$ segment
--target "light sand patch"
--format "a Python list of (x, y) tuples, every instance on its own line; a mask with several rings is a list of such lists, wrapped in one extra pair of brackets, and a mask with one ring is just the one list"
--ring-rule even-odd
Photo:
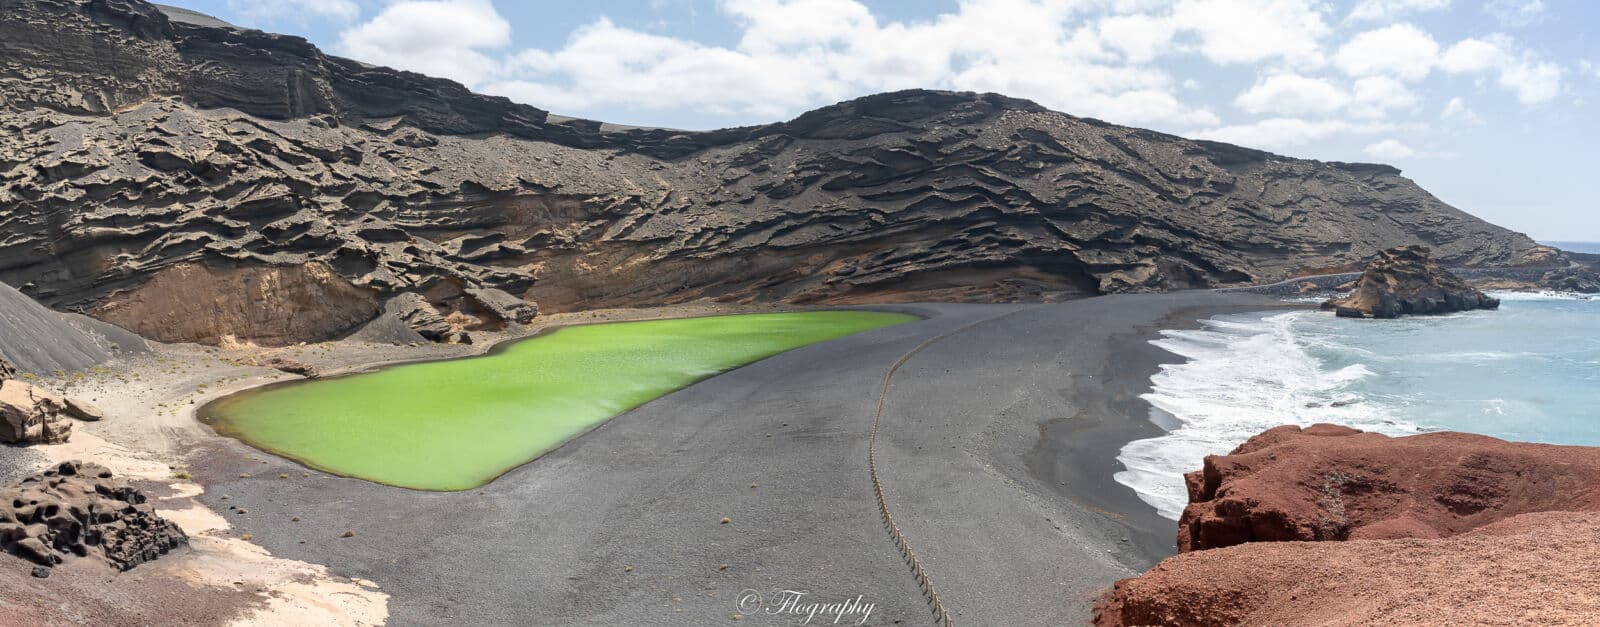
[(324, 566), (274, 557), (266, 549), (229, 534), (231, 526), (226, 519), (196, 499), (205, 489), (195, 482), (177, 479), (167, 464), (87, 433), (76, 433), (69, 443), (36, 447), (52, 464), (72, 459), (86, 459), (105, 465), (120, 477), (161, 482), (177, 494), (183, 507), (164, 506), (157, 513), (174, 522), (189, 535), (192, 551), (171, 566), (174, 574), (198, 588), (231, 588), (257, 592), (265, 599), (228, 623), (232, 625), (330, 625), (351, 626), (380, 625), (386, 620), (388, 595), (379, 591), (375, 584), (334, 577)]

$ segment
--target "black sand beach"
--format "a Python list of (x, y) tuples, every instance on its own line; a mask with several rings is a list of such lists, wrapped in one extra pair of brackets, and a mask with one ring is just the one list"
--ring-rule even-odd
[[(312, 473), (224, 438), (208, 438), (195, 477), (207, 485), (204, 500), (276, 555), (326, 564), (337, 574), (376, 581), (388, 595), (391, 624), (704, 624), (738, 616), (747, 589), (771, 599), (774, 590), (806, 591), (804, 602), (833, 603), (856, 599), (875, 605), (867, 624), (926, 621), (927, 606), (880, 521), (866, 469), (866, 437), (884, 372), (894, 360), (926, 339), (955, 331), (910, 359), (892, 381), (880, 436), (879, 463), (891, 509), (958, 621), (998, 624), (1060, 624), (1085, 621), (1093, 595), (1118, 578), (1134, 574), (1169, 553), (1173, 527), (1111, 478), (1121, 443), (1154, 432), (1137, 397), (1160, 362), (1174, 358), (1144, 343), (1157, 329), (1226, 311), (1270, 307), (1278, 302), (1258, 295), (1186, 292), (1097, 298), (1050, 305), (914, 305), (885, 307), (929, 316), (925, 320), (798, 349), (696, 384), (630, 412), (480, 489), (458, 493), (423, 493)], [(758, 615), (756, 623), (790, 624), (789, 616)]]

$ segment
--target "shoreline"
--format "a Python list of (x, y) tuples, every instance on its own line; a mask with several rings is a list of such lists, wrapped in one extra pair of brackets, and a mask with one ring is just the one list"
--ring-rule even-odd
[(1132, 564), (1143, 570), (1176, 553), (1176, 521), (1160, 516), (1155, 507), (1142, 500), (1132, 488), (1115, 480), (1114, 474), (1123, 468), (1118, 458), (1123, 447), (1133, 441), (1168, 433), (1149, 418), (1154, 408), (1141, 397), (1153, 389), (1152, 378), (1163, 365), (1181, 363), (1184, 358), (1151, 344), (1165, 330), (1200, 329), (1203, 320), (1231, 313), (1308, 309), (1309, 305), (1286, 302), (1274, 297), (1256, 303), (1199, 305), (1172, 309), (1154, 323), (1140, 326), (1136, 332), (1106, 337), (1109, 356), (1101, 372), (1074, 376), (1073, 395), (1080, 405), (1076, 414), (1052, 421), (1041, 429), (1039, 445), (1029, 461), (1029, 471), (1070, 498), (1126, 528), (1142, 562)]
[[(918, 321), (926, 318), (911, 311), (892, 311), (871, 308), (818, 306), (769, 311), (727, 312), (704, 315), (693, 314), (549, 324), (500, 334), (483, 350), (469, 354), (431, 358), (425, 357), (352, 366), (340, 369), (330, 374), (276, 381), (229, 391), (197, 405), (189, 413), (193, 419), (206, 426), (216, 436), (233, 440), (266, 454), (285, 459), (313, 471), (344, 478), (357, 479), (391, 487), (422, 492), (465, 492), (487, 485), (586, 434), (633, 409), (628, 408), (591, 424), (527, 460), (504, 468), (481, 483), (467, 487), (452, 489), (435, 489), (401, 485), (374, 478), (349, 474), (330, 469), (315, 461), (287, 451), (277, 450), (252, 441), (230, 430), (219, 428), (210, 413), (217, 404), (248, 394), (256, 394), (287, 387), (376, 373), (390, 368), (486, 358), (503, 353), (518, 344), (540, 338), (564, 329), (599, 325), (757, 315), (777, 315), (847, 311), (893, 313), (913, 316), (914, 320), (897, 322), (888, 326)], [(656, 397), (668, 395), (711, 378), (732, 372), (761, 360), (810, 345), (802, 344), (719, 371), (703, 374)]]

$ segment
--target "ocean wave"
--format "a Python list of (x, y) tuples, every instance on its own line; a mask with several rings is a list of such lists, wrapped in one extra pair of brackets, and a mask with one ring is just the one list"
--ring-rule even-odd
[[(1151, 343), (1186, 359), (1181, 363), (1164, 365), (1152, 379), (1152, 391), (1144, 395), (1158, 424), (1174, 425), (1162, 436), (1128, 443), (1118, 457), (1126, 468), (1114, 476), (1167, 518), (1177, 519), (1188, 499), (1181, 474), (1200, 468), (1205, 455), (1226, 453), (1256, 433), (1278, 425), (1334, 422), (1368, 430), (1393, 433), (1416, 432), (1416, 426), (1394, 420), (1382, 404), (1367, 401), (1349, 388), (1374, 374), (1361, 362), (1330, 369), (1308, 352), (1305, 339), (1295, 327), (1314, 312), (1296, 312), (1261, 316), (1229, 316), (1203, 321), (1201, 330), (1166, 331)], [(1330, 342), (1325, 338), (1316, 338), (1324, 346)]]
[(1503, 301), (1529, 301), (1552, 300), (1570, 300), (1589, 301), (1600, 300), (1600, 295), (1586, 294), (1548, 290), (1534, 291), (1535, 292), (1493, 290), (1485, 293)]

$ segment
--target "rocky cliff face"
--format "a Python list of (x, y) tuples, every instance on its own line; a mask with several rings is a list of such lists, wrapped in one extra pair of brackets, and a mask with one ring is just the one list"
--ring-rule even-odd
[[(330, 57), (298, 38), (173, 20), (138, 0), (0, 0), (0, 229), (0, 277), (54, 307), (105, 312), (151, 294), (138, 289), (178, 264), (197, 264), (218, 277), (238, 267), (325, 265), (353, 286), (380, 296), (417, 292), (450, 316), (470, 289), (497, 289), (554, 311), (703, 299), (826, 303), (915, 300), (1047, 300), (1102, 293), (1172, 289), (1268, 280), (1361, 262), (1380, 249), (1423, 242), (1451, 266), (1547, 262), (1553, 251), (1445, 205), (1387, 166), (1307, 161), (1076, 118), (1002, 95), (918, 91), (882, 94), (827, 107), (779, 124), (704, 132), (614, 127), (471, 93), (456, 83)], [(295, 307), (291, 302), (207, 304), (223, 309)], [(318, 327), (297, 339), (321, 339), (334, 332)]]
[(1322, 309), (1336, 311), (1340, 317), (1368, 318), (1394, 318), (1404, 315), (1423, 315), (1482, 309), (1497, 309), (1500, 302), (1441, 267), (1425, 246), (1409, 246), (1379, 252), (1378, 258), (1367, 265), (1351, 294), (1324, 302)]
[(1257, 435), (1228, 455), (1207, 457), (1203, 470), (1188, 474), (1190, 502), (1179, 524), (1179, 553), (1139, 577), (1119, 582), (1097, 609), (1096, 625), (1435, 624), (1588, 624), (1600, 607), (1600, 580), (1589, 566), (1600, 554), (1600, 448), (1504, 442), (1487, 436), (1445, 432), (1394, 438), (1333, 425), (1277, 427)]

